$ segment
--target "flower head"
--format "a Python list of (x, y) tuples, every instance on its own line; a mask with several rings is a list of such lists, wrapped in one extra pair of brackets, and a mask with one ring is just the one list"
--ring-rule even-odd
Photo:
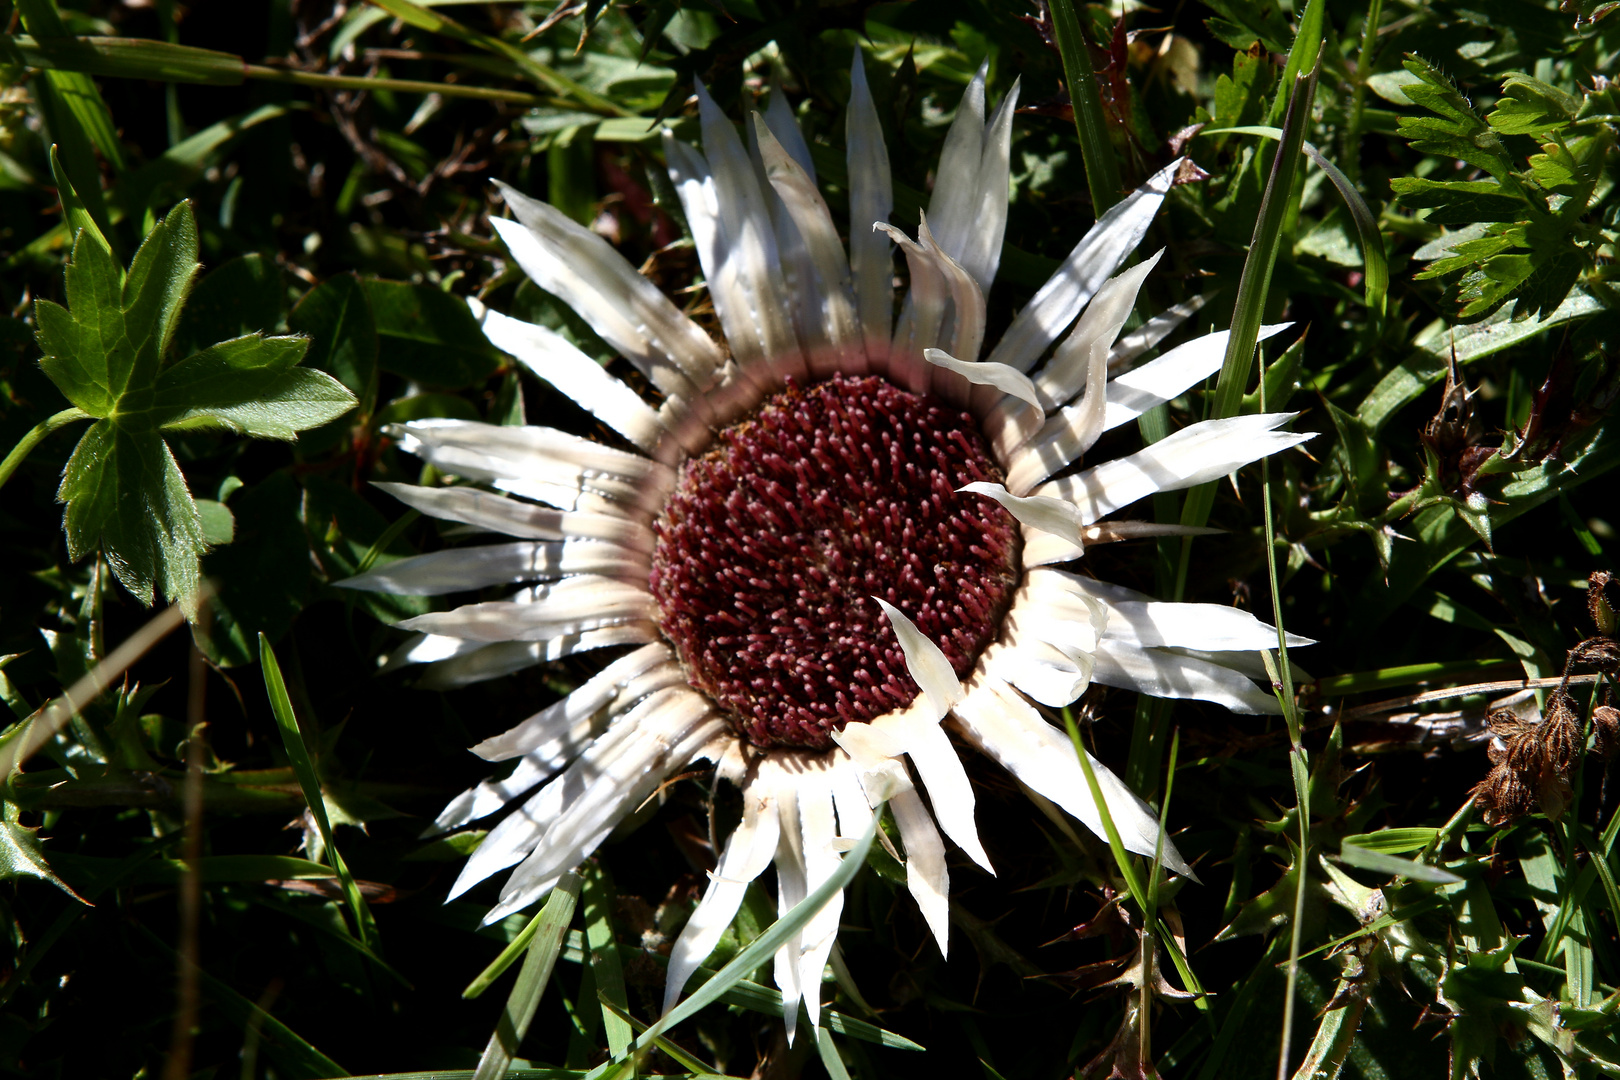
[[(984, 358), (985, 294), (995, 275), (1008, 210), (1008, 151), (1017, 85), (986, 118), (983, 70), (970, 85), (947, 137), (928, 211), (914, 238), (887, 224), (892, 201), (887, 154), (857, 51), (847, 126), (851, 227), (847, 252), (819, 191), (805, 142), (779, 94), (746, 126), (747, 144), (699, 86), (703, 153), (666, 135), (663, 143), (725, 338), (716, 343), (602, 239), (549, 206), (502, 187), (515, 219), (493, 222), (512, 256), (534, 281), (569, 304), (655, 388), (650, 402), (550, 330), (479, 308), (489, 338), (621, 436), (629, 450), (545, 428), (424, 420), (399, 427), (403, 447), (476, 486), (389, 488), (420, 512), (515, 538), (407, 559), (350, 580), (349, 586), (425, 595), (515, 584), (512, 596), (407, 620), (418, 635), (394, 660), (429, 663), (429, 683), (451, 687), (586, 650), (616, 651), (600, 672), (557, 703), (472, 749), (490, 761), (521, 759), (509, 777), (480, 784), (446, 806), (435, 828), (454, 829), (520, 801), (473, 853), (451, 895), (515, 864), (490, 921), (533, 904), (671, 774), (703, 758), (743, 791), (743, 815), (669, 961), (667, 1004), (718, 942), (750, 883), (773, 864), (784, 912), (835, 871), (843, 845), (886, 800), (903, 845), (909, 888), (943, 951), (949, 930), (944, 836), (993, 874), (974, 823), (974, 796), (949, 731), (1100, 834), (1103, 825), (1069, 741), (1036, 706), (1066, 707), (1093, 682), (1168, 697), (1203, 698), (1242, 712), (1276, 711), (1253, 653), (1276, 644), (1276, 630), (1231, 607), (1164, 603), (1068, 569), (1093, 544), (1182, 530), (1110, 517), (1151, 493), (1198, 485), (1306, 438), (1280, 430), (1291, 413), (1197, 423), (1133, 455), (1076, 468), (1101, 435), (1206, 378), (1221, 365), (1226, 334), (1203, 336), (1136, 365), (1198, 307), (1188, 303), (1120, 336), (1154, 256), (1112, 277), (1141, 239), (1172, 182), (1173, 164), (1102, 217)], [(812, 1021), (842, 902), (837, 897), (776, 958), (790, 1032), (802, 998)], [(1160, 828), (1151, 810), (1098, 762), (1092, 764), (1127, 848), (1152, 856)], [(910, 288), (895, 314), (893, 247), (907, 258)], [(1164, 863), (1189, 875), (1183, 857), (1166, 841)]]

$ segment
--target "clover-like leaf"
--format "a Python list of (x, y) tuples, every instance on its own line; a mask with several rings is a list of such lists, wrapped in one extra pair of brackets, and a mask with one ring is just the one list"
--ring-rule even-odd
[(66, 307), (40, 300), (36, 306), (42, 369), (76, 407), (95, 420), (69, 458), (56, 497), (65, 504), (64, 525), (70, 556), (76, 559), (100, 548), (123, 585), (148, 605), (159, 592), (194, 613), (201, 576), (199, 558), (209, 545), (203, 519), (163, 435), (195, 430), (221, 429), (256, 437), (293, 440), (297, 432), (329, 422), (357, 404), (344, 385), (324, 373), (297, 367), (309, 344), (306, 338), (247, 335), (211, 346), (166, 368), (163, 363), (198, 265), (196, 226), (189, 203), (181, 203), (147, 236), (126, 272), (88, 229), (80, 230), (66, 272)]

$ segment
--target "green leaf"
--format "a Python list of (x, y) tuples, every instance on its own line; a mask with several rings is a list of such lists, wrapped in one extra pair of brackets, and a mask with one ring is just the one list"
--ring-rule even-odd
[[(97, 418), (71, 455), (56, 497), (67, 505), (63, 520), (71, 557), (78, 559), (100, 546), (122, 584), (149, 605), (158, 589), (194, 615), (200, 576), (199, 558), (209, 541), (202, 519), (162, 433), (214, 428), (291, 441), (297, 432), (329, 422), (355, 405), (354, 397), (329, 375), (296, 367), (308, 346), (306, 339), (249, 334), (220, 343), (165, 369), (161, 360), (176, 332), (185, 300), (197, 268), (197, 232), (189, 203), (182, 203), (152, 229), (125, 273), (89, 232), (82, 229), (66, 272), (67, 308), (42, 300), (36, 306), (42, 370), (84, 414)], [(239, 307), (227, 319), (228, 299), (258, 281), (269, 304), (248, 317), (279, 318), (278, 273), (255, 259), (242, 259), (211, 276), (214, 305), (191, 325), (240, 325)]]
[(1413, 337), (1414, 354), (1383, 376), (1357, 409), (1357, 415), (1377, 432), (1395, 413), (1418, 398), (1428, 386), (1445, 378), (1448, 357), (1454, 348), (1458, 363), (1462, 365), (1524, 343), (1572, 320), (1587, 318), (1605, 309), (1602, 301), (1582, 291), (1572, 291), (1556, 310), (1533, 318), (1514, 320), (1515, 310), (1503, 307), (1477, 323), (1452, 327), (1437, 319)]
[[(1323, 39), (1325, 16), (1325, 0), (1308, 0), (1299, 18), (1294, 38), (1290, 46), (1279, 86), (1285, 89), (1293, 87), (1296, 79), (1316, 64)], [(1288, 102), (1286, 93), (1279, 92), (1273, 102), (1267, 121), (1273, 125), (1280, 125)]]
[(235, 523), (234, 516), (228, 507), (214, 500), (199, 499), (195, 501), (202, 525), (203, 535), (206, 543), (210, 546), (228, 544), (234, 539)]
[(1338, 435), (1336, 453), (1348, 486), (1346, 496), (1352, 508), (1364, 512), (1371, 512), (1387, 488), (1387, 476), (1383, 454), (1369, 427), (1357, 418), (1324, 399), (1323, 403)]
[[(1255, 359), (1258, 334), (1281, 241), (1285, 217), (1300, 163), (1305, 131), (1309, 124), (1320, 66), (1319, 55), (1305, 76), (1296, 77), (1293, 85), (1278, 89), (1289, 97), (1279, 146), (1274, 156), (1239, 282), (1225, 355), (1214, 394), (1212, 416), (1221, 419), (1237, 414)], [(1181, 525), (1203, 527), (1213, 506), (1216, 484), (1211, 482), (1192, 489), (1182, 506)], [(1191, 551), (1190, 538), (1183, 538), (1175, 597), (1182, 594)]]
[(1231, 77), (1222, 74), (1217, 80), (1214, 95), (1213, 122), (1220, 128), (1231, 128), (1259, 123), (1263, 115), (1263, 100), (1266, 92), (1273, 83), (1273, 68), (1268, 57), (1240, 50), (1234, 57)]
[(57, 146), (52, 145), (49, 153), (51, 169), (70, 234), (76, 237), (81, 230), (86, 231), (110, 254), (111, 246), (96, 221), (75, 189), (60, 162)]
[(33, 878), (52, 884), (75, 899), (88, 905), (89, 901), (80, 896), (52, 870), (34, 829), (27, 828), (13, 821), (0, 821), (0, 881)]
[(1408, 53), (1403, 66), (1420, 80), (1401, 88), (1413, 102), (1435, 113), (1438, 117), (1400, 117), (1397, 132), (1409, 140), (1413, 148), (1421, 152), (1461, 160), (1484, 170), (1499, 180), (1505, 180), (1512, 171), (1513, 163), (1497, 135), (1473, 110), (1470, 104), (1446, 76), (1417, 56)]
[(362, 283), (381, 341), (379, 364), (383, 369), (433, 388), (456, 389), (481, 383), (504, 363), (504, 356), (489, 343), (463, 299), (431, 286), (371, 279)]
[(289, 329), (309, 335), (311, 342), (305, 365), (331, 374), (356, 395), (365, 395), (376, 372), (378, 352), (378, 332), (365, 291), (352, 273), (332, 277), (307, 293), (288, 316)]
[(67, 505), (63, 521), (70, 557), (76, 560), (101, 547), (120, 583), (149, 606), (156, 591), (193, 608), (200, 580), (199, 557), (205, 546), (201, 520), (181, 472), (166, 444), (154, 433), (133, 433), (108, 420), (99, 420), (85, 433), (66, 466), (56, 498)]
[(1551, 130), (1562, 127), (1573, 121), (1581, 103), (1578, 99), (1546, 83), (1522, 74), (1511, 74), (1504, 80), (1503, 93), (1495, 108), (1486, 118), (1492, 128), (1505, 135), (1526, 134), (1539, 136)]
[(156, 364), (169, 347), (177, 328), (183, 305), (199, 269), (196, 225), (190, 201), (179, 203), (148, 235), (138, 250), (125, 277), (123, 303), (127, 331), (137, 343), (137, 359)]
[(122, 273), (109, 252), (86, 231), (80, 233), (66, 268), (66, 295), (72, 310), (42, 299), (35, 304), (39, 345), (44, 353), (39, 366), (69, 401), (93, 416), (105, 417), (119, 396), (112, 385), (116, 371), (132, 362), (120, 349), (122, 334), (121, 301)]
[(1351, 835), (1343, 838), (1342, 843), (1354, 845), (1364, 850), (1392, 854), (1400, 854), (1422, 850), (1433, 842), (1438, 830), (1426, 827), (1410, 827), (1385, 829), (1375, 833)]
[(1074, 0), (1051, 0), (1052, 33), (1060, 54), (1065, 79), (1073, 105), (1072, 111), (1094, 213), (1098, 218), (1124, 195), (1119, 170), (1101, 99), (1101, 88), (1091, 60), (1090, 49), (1077, 15)]
[(1477, 222), (1506, 222), (1522, 220), (1530, 215), (1532, 208), (1523, 197), (1509, 192), (1494, 181), (1457, 181), (1443, 182), (1414, 177), (1401, 177), (1390, 180), (1390, 187), (1403, 204), (1418, 209), (1431, 209), (1427, 220), (1434, 224), (1450, 225)]
[(166, 432), (219, 428), (257, 437), (294, 441), (298, 432), (327, 423), (355, 406), (356, 400), (343, 385), (325, 373), (296, 367), (310, 342), (298, 337), (263, 338), (255, 334), (213, 346), (164, 371), (151, 395), (150, 423)]
[(1436, 884), (1452, 884), (1462, 882), (1462, 878), (1446, 870), (1423, 863), (1402, 859), (1384, 852), (1361, 848), (1347, 840), (1341, 843), (1340, 859), (1348, 865), (1381, 873), (1401, 876), (1410, 880)]

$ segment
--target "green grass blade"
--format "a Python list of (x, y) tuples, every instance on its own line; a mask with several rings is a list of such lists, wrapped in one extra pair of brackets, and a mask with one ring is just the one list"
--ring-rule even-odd
[[(42, 103), (54, 117), (53, 126), (71, 127), (74, 131), (72, 150), (76, 153), (92, 146), (99, 151), (117, 173), (125, 168), (123, 146), (108, 107), (88, 73), (69, 71), (48, 71), (40, 81)], [(15, 6), (28, 35), (43, 44), (58, 45), (73, 41), (52, 0), (22, 0)], [(82, 191), (94, 210), (99, 200), (99, 184), (95, 192)], [(89, 179), (70, 161), (70, 168), (83, 184)], [(22, 52), (24, 37), (11, 39), (17, 51)], [(94, 167), (93, 158), (81, 163)]]
[(481, 995), (505, 970), (523, 954), (540, 930), (544, 911), (536, 914), (489, 966), (474, 979), (462, 993), (463, 999), (474, 999)]
[(497, 1025), (473, 1075), (473, 1080), (502, 1080), (534, 1016), (545, 987), (549, 980), (580, 896), (581, 878), (571, 872), (563, 874), (536, 920), (536, 932), (532, 937), (522, 967)]
[(1347, 865), (1433, 884), (1451, 884), (1463, 882), (1463, 878), (1439, 867), (1400, 858), (1381, 851), (1371, 850), (1346, 841), (1341, 843), (1340, 860)]
[[(1305, 131), (1309, 124), (1319, 66), (1318, 62), (1307, 75), (1296, 77), (1289, 93), (1281, 143), (1275, 155), (1259, 211), (1250, 248), (1241, 274), (1226, 353), (1216, 386), (1211, 418), (1224, 418), (1236, 415), (1254, 357), (1266, 299), (1281, 242), (1287, 207), (1298, 171)], [(1203, 527), (1213, 506), (1217, 482), (1211, 482), (1192, 489), (1184, 505), (1181, 524)], [(1191, 549), (1191, 537), (1182, 542), (1176, 597), (1183, 596)]]
[(624, 1017), (629, 1013), (624, 977), (611, 916), (614, 894), (612, 881), (601, 867), (593, 864), (582, 868), (585, 937), (603, 1016), (604, 1030), (613, 1059), (622, 1059), (629, 1050), (633, 1032)]
[[(1302, 140), (1301, 150), (1327, 176), (1341, 196), (1356, 228), (1364, 266), (1364, 293), (1366, 306), (1381, 319), (1386, 312), (1389, 276), (1387, 250), (1375, 215), (1351, 179), (1313, 144)], [(1204, 129), (1200, 136), (1222, 134), (1247, 134), (1280, 141), (1284, 132), (1279, 128), (1267, 125), (1246, 125), (1224, 128)]]
[(260, 656), (268, 697), (290, 761), (344, 892), (356, 929), (357, 938), (371, 951), (378, 951), (376, 926), (362, 896), (337, 847), (325, 805), (320, 780), (309, 754), (287, 693), (280, 667), (267, 636), (259, 634)]
[(1300, 17), (1279, 84), (1279, 91), (1269, 113), (1269, 122), (1276, 126), (1282, 119), (1288, 104), (1287, 96), (1283, 91), (1294, 86), (1296, 79), (1317, 63), (1323, 44), (1325, 24), (1325, 0), (1309, 0)]
[(1073, 114), (1095, 215), (1099, 217), (1123, 196), (1122, 184), (1101, 101), (1100, 88), (1073, 0), (1051, 0), (1050, 6), (1055, 34), (1072, 105)]
[[(723, 969), (653, 1025), (636, 1040), (635, 1050), (643, 1050), (664, 1031), (697, 1013), (766, 961), (846, 886), (864, 864), (876, 834), (884, 803), (878, 807), (862, 837), (844, 857), (838, 869), (802, 901), (734, 957)], [(606, 1072), (606, 1065), (598, 1073)]]
[[(660, 1036), (654, 1038), (654, 1044), (678, 1064), (686, 1068), (691, 1075), (699, 1077), (716, 1076), (715, 1070), (670, 1040)], [(617, 1009), (604, 1001), (603, 1005), (604, 1011), (615, 1015), (615, 1018), (629, 1029), (639, 1032), (645, 1031), (649, 1025), (637, 1020), (626, 1011)]]
[(851, 1080), (849, 1075), (830, 1032), (824, 1026), (816, 1030), (816, 1046), (822, 1064), (831, 1080)]

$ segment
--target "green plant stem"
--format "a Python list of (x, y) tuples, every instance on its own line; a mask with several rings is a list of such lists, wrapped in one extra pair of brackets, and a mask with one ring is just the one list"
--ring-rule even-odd
[[(1291, 924), (1291, 939), (1277, 1077), (1281, 1080), (1288, 1078), (1289, 1051), (1295, 1008), (1305, 895), (1305, 874), (1309, 851), (1309, 832), (1310, 808), (1307, 759), (1302, 743), (1301, 727), (1295, 709), (1294, 688), (1289, 660), (1276, 559), (1276, 541), (1269, 458), (1262, 458), (1262, 505), (1268, 576), (1272, 596), (1274, 621), (1278, 638), (1278, 672), (1281, 684), (1276, 688), (1290, 739), (1291, 774), (1294, 778), (1299, 819), (1300, 843), (1296, 872), (1294, 913)], [(1258, 388), (1260, 410), (1265, 413), (1267, 407), (1264, 364), (1261, 360)]]
[(1361, 131), (1365, 108), (1366, 82), (1371, 72), (1373, 52), (1381, 19), (1382, 0), (1369, 0), (1362, 40), (1354, 73), (1351, 106), (1341, 151), (1342, 167), (1351, 180), (1360, 181), (1359, 156)]
[(325, 89), (382, 90), (418, 94), (437, 94), (448, 97), (459, 97), (532, 106), (547, 104), (552, 100), (527, 92), (496, 89), (465, 84), (370, 77), (334, 75), (244, 63), (243, 71), (246, 78)]
[(3, 487), (30, 452), (47, 436), (59, 428), (80, 420), (94, 419), (89, 414), (76, 407), (70, 407), (51, 416), (34, 427), (24, 435), (0, 464), (0, 487)]
[(1099, 85), (1073, 0), (1051, 0), (1050, 5), (1054, 29), (1070, 96), (1073, 114), (1086, 172), (1088, 187), (1094, 206), (1094, 213), (1099, 217), (1120, 199), (1122, 185), (1102, 106)]

